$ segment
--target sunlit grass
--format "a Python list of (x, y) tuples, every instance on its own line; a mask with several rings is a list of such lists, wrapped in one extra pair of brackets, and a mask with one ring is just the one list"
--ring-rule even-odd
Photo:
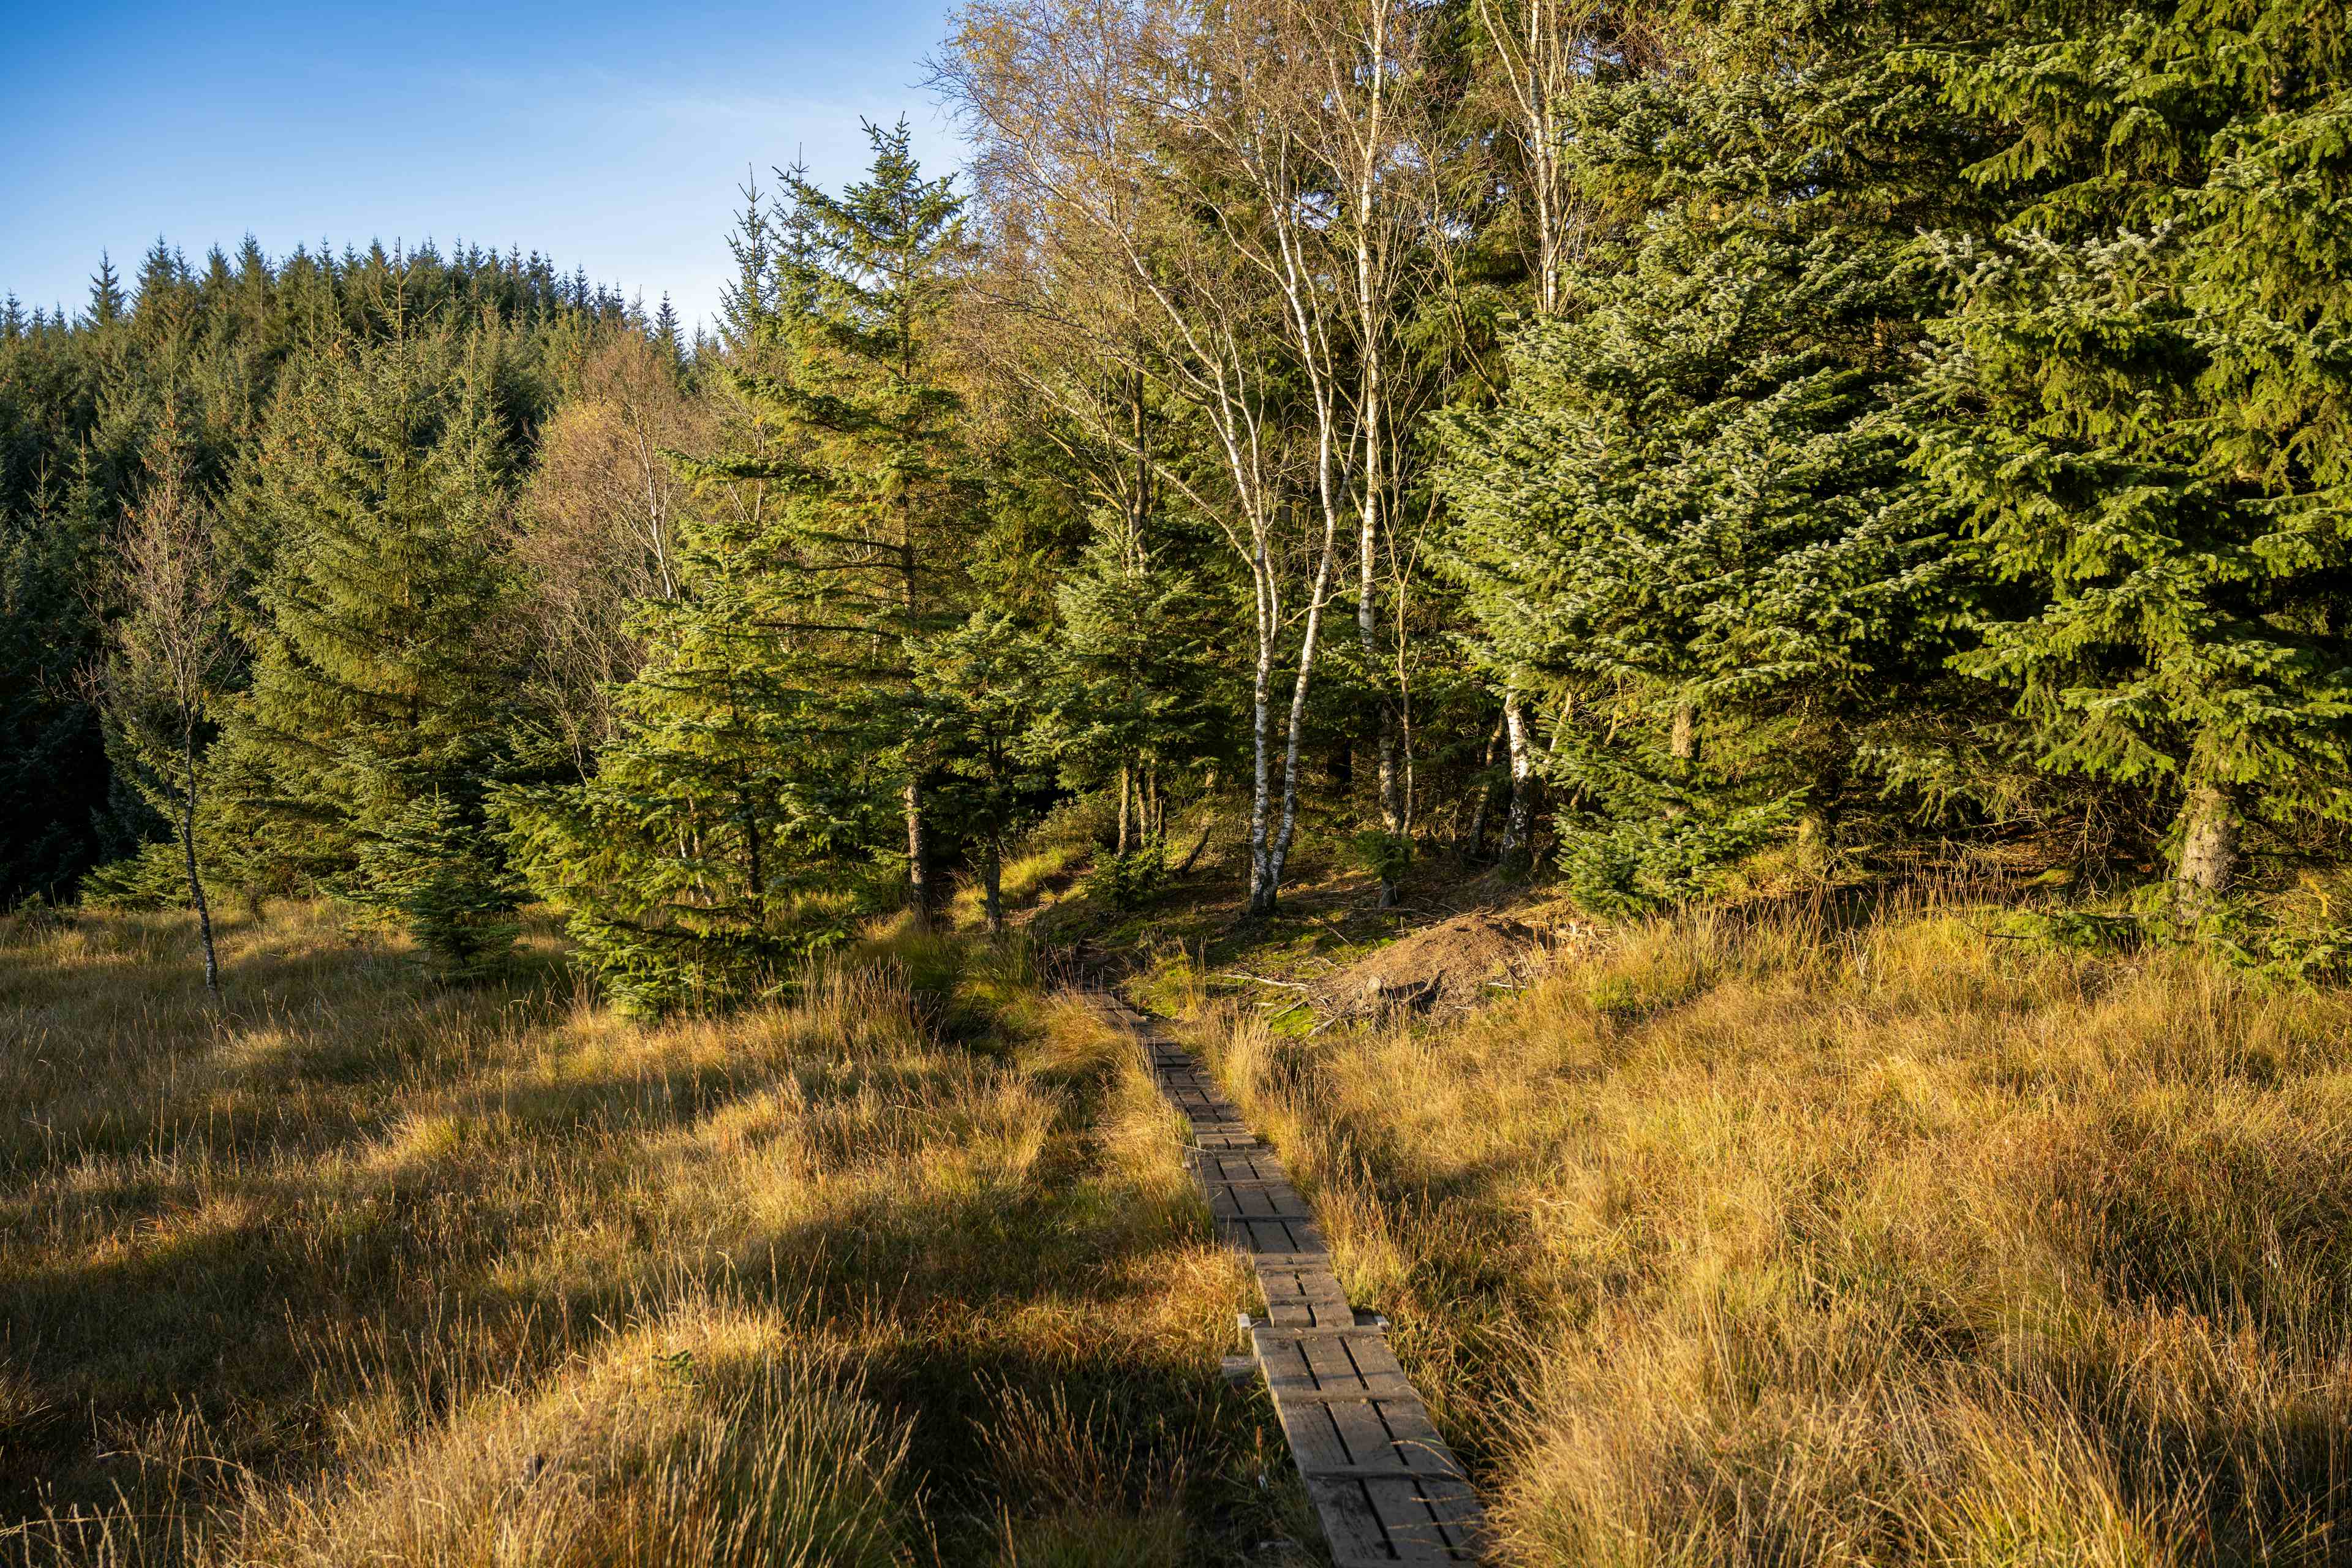
[[(1000, 891), (1004, 910), (1010, 914), (1037, 903), (1057, 879), (1062, 879), (1086, 858), (1086, 846), (1075, 843), (1049, 843), (1030, 849), (1007, 860), (1000, 871)], [(953, 922), (966, 929), (976, 929), (985, 922), (982, 890), (976, 879), (969, 879), (958, 888), (950, 903)]]
[(0, 1538), (0, 1560), (180, 1563), (686, 1563), (1072, 1561), (1068, 1541), (1160, 1542), (1137, 1562), (1175, 1561), (1284, 1533), (1290, 1500), (1258, 1487), (1282, 1453), (1259, 1405), (1218, 1377), (1244, 1277), (1208, 1236), (1164, 1107), (1121, 1039), (1080, 1005), (1044, 994), (1024, 952), (894, 929), (809, 974), (790, 1005), (651, 1026), (622, 1020), (579, 991), (543, 945), (505, 989), (438, 990), (383, 936), (352, 932), (329, 906), (287, 906), (262, 923), (226, 921), (227, 1009), (212, 1009), (172, 916), (92, 916), (6, 930), (0, 953), (0, 1100), (17, 1110), (0, 1135), (0, 1500), (22, 1528)]
[(1910, 907), (1847, 930), (1801, 918), (1701, 917), (1621, 932), (1613, 946), (1463, 1022), (1283, 1039), (1230, 1003), (1204, 1012), (1200, 1027), (1228, 1082), (1313, 1189), (1352, 1296), (1390, 1314), (1403, 1354), (1449, 1431), (1479, 1458), (1510, 1562), (1626, 1564), (2309, 1564), (2344, 1560), (2352, 1529), (2352, 997), (2266, 987), (2185, 954), (2097, 960), (1989, 939), (1965, 907)]

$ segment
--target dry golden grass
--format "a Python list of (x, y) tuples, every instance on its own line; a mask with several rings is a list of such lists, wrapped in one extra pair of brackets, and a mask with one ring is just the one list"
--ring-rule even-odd
[(380, 938), (348, 936), (328, 906), (296, 906), (226, 930), (229, 1009), (208, 1008), (177, 917), (89, 916), (0, 931), (0, 1561), (219, 1564), (765, 1564), (951, 1562), (1176, 1563), (1296, 1531), (1295, 1500), (1259, 1487), (1282, 1457), (1260, 1407), (1217, 1375), (1243, 1275), (1212, 1243), (1178, 1160), (1166, 1110), (1118, 1041), (1084, 1009), (1042, 996), (1018, 952), (884, 936), (812, 980), (794, 1005), (651, 1028), (621, 1021), (573, 992), (543, 934), (524, 973), (506, 990), (438, 991)]
[(2184, 955), (2093, 960), (1988, 939), (1957, 906), (1894, 911), (1849, 930), (1801, 920), (1695, 919), (1630, 932), (1603, 955), (1565, 963), (1520, 995), (1455, 1024), (1281, 1038), (1227, 1003), (1204, 1010), (1198, 1026), (1233, 1090), (1313, 1189), (1352, 1295), (1391, 1314), (1403, 1357), (1494, 1496), (1507, 1559), (1529, 1564), (2189, 1565), (2352, 1561), (2352, 997), (2265, 988)]

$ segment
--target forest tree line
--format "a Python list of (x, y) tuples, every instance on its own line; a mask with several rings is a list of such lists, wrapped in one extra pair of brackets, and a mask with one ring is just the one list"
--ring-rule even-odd
[(1061, 800), (1102, 799), (1114, 885), (1163, 876), (1201, 801), (1245, 800), (1248, 908), (1275, 910), (1310, 808), (1393, 890), (1417, 855), (1551, 867), (1590, 908), (1636, 912), (1700, 897), (1759, 851), (1821, 868), (1890, 860), (1923, 843), (2058, 843), (2088, 879), (2146, 881), (2181, 924), (2226, 918), (2247, 888), (2341, 863), (2347, 815), (2352, 136), (2341, 14), (2283, 1), (1566, 5), (1558, 0), (974, 0), (928, 66), (971, 153), (961, 171), (919, 168), (905, 125), (870, 127), (871, 169), (836, 192), (789, 169), (746, 189), (722, 319), (706, 339), (516, 253), (241, 254), (194, 270), (160, 245), (129, 286), (104, 268), (83, 311), (0, 322), (0, 573), (5, 573), (5, 896), (173, 900), (330, 889), (404, 923), (453, 975), (497, 962), (524, 900), (553, 903), (610, 992), (646, 1011), (738, 995), (839, 932), (845, 888), (937, 909), (950, 878), (971, 879), (993, 921), (1006, 847)]

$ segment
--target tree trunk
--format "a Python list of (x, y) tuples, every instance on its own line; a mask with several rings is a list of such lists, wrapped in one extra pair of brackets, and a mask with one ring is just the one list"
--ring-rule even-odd
[(1318, 651), (1321, 616), (1327, 590), (1331, 551), (1328, 536), (1301, 637), (1299, 658), (1286, 722), (1279, 824), (1270, 845), (1265, 913), (1273, 911), (1296, 829), (1299, 798), (1299, 764), (1307, 703)]
[(1250, 878), (1245, 914), (1254, 918), (1270, 915), (1275, 908), (1276, 879), (1270, 853), (1272, 796), (1272, 679), (1276, 631), (1270, 588), (1262, 568), (1255, 574), (1259, 642), (1253, 683), (1253, 794), (1249, 836)]
[(2227, 787), (2208, 779), (2190, 787), (2180, 815), (2181, 840), (2174, 881), (2175, 907), (2181, 918), (2193, 920), (2208, 912), (2231, 888), (2240, 860), (2238, 806)]
[(1833, 860), (1840, 835), (1844, 782), (1844, 753), (1833, 750), (1822, 764), (1799, 820), (1798, 847), (1800, 862), (1816, 868), (1827, 868)]
[[(1475, 861), (1486, 853), (1486, 819), (1495, 814), (1495, 786), (1492, 779), (1478, 786), (1478, 806), (1470, 815), (1470, 831), (1465, 840), (1463, 858)], [(1495, 765), (1495, 748), (1503, 743), (1503, 720), (1496, 719), (1493, 732), (1486, 736), (1486, 749), (1478, 756), (1478, 771), (1483, 773)]]
[[(1379, 671), (1381, 662), (1378, 643), (1379, 608), (1376, 569), (1379, 517), (1378, 490), (1381, 448), (1377, 427), (1379, 388), (1377, 355), (1369, 355), (1366, 369), (1368, 469), (1360, 521), (1358, 632), (1361, 654), (1367, 674)], [(1382, 832), (1395, 837), (1402, 833), (1402, 810), (1400, 803), (1396, 713), (1387, 693), (1378, 688), (1376, 676), (1374, 709), (1370, 716), (1376, 752), (1377, 784)], [(1379, 908), (1391, 908), (1397, 900), (1397, 887), (1393, 878), (1383, 875), (1380, 887)]]
[(761, 838), (755, 807), (747, 781), (739, 771), (739, 801), (743, 818), (746, 856), (746, 905), (756, 926), (764, 931), (766, 919)]
[(1001, 888), (1002, 871), (1000, 844), (992, 833), (985, 842), (982, 869), (983, 902), (988, 926), (992, 935), (1001, 936), (1004, 929)]
[(1696, 763), (1699, 753), (1699, 745), (1696, 724), (1695, 705), (1685, 701), (1675, 709), (1670, 737), (1670, 754), (1675, 761), (1686, 763)]
[(919, 924), (928, 926), (933, 903), (920, 784), (919, 781), (910, 775), (904, 787), (904, 809), (908, 837), (909, 903)]
[(207, 900), (199, 872), (194, 838), (198, 792), (193, 725), (184, 730), (184, 763), (186, 777), (180, 834), (192, 903), (198, 918), (206, 989), (216, 1004), (221, 994), (216, 951)]
[(1504, 713), (1510, 780), (1509, 804), (1501, 847), (1503, 863), (1515, 868), (1524, 867), (1531, 858), (1536, 782), (1533, 763), (1533, 750), (1522, 699), (1517, 690), (1507, 689), (1504, 697)]
[(1122, 858), (1129, 853), (1131, 841), (1129, 810), (1130, 792), (1130, 765), (1123, 761), (1120, 765), (1118, 777), (1118, 799), (1115, 853)]

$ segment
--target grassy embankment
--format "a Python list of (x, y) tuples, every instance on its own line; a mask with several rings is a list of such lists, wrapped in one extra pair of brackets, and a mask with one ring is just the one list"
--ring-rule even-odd
[[(1508, 1561), (1534, 1564), (1963, 1564), (2095, 1568), (2352, 1561), (2352, 996), (2268, 987), (2187, 954), (2090, 958), (1991, 939), (1983, 910), (1916, 904), (1842, 927), (1815, 917), (1718, 914), (1622, 931), (1514, 996), (1462, 1019), (1304, 1032), (1308, 1015), (1232, 997), (1180, 961), (1153, 975), (1155, 998), (1183, 1000), (1228, 1085), (1314, 1191), (1352, 1296), (1394, 1320), (1402, 1355), (1496, 1500)], [(1259, 946), (1225, 945), (1210, 967), (1276, 974), (1309, 928), (1294, 919)]]
[(515, 984), (499, 991), (438, 991), (380, 939), (347, 936), (331, 908), (300, 905), (226, 931), (227, 1011), (207, 1007), (180, 917), (81, 915), (0, 932), (0, 1561), (218, 1564), (631, 1564), (950, 1562), (1175, 1563), (1308, 1533), (1264, 1407), (1217, 1374), (1244, 1276), (1211, 1242), (1177, 1160), (1168, 1113), (1116, 1040), (982, 946), (881, 935), (780, 1006), (651, 1028), (621, 1021), (574, 993), (543, 932)]

